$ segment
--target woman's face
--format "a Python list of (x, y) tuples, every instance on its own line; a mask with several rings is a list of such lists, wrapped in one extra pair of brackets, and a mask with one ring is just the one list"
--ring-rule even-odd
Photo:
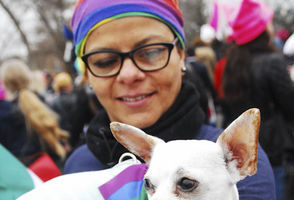
[[(169, 63), (166, 67), (160, 70), (151, 72), (144, 72), (138, 69), (130, 58), (125, 58), (121, 70), (117, 76), (105, 78), (97, 77), (88, 72), (90, 83), (100, 102), (106, 110), (111, 121), (116, 121), (132, 125), (140, 128), (144, 128), (152, 125), (165, 113), (175, 100), (181, 88), (182, 76), (181, 68), (184, 66), (184, 56), (183, 51), (175, 46), (172, 51)], [(85, 53), (105, 49), (109, 49), (123, 52), (127, 52), (139, 46), (161, 42), (167, 42), (172, 43), (174, 39), (174, 35), (168, 27), (155, 19), (143, 17), (126, 17), (109, 22), (103, 25), (92, 32), (88, 38), (85, 48)]]

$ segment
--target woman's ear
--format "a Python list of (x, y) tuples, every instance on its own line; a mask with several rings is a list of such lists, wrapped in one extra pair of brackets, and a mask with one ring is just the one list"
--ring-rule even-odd
[(86, 81), (90, 80), (88, 78), (88, 69), (86, 68), (84, 75), (84, 77), (83, 77), (85, 81)]
[(185, 56), (185, 54), (184, 50), (181, 46), (177, 45), (176, 47), (180, 58), (182, 60), (184, 60)]
[(177, 47), (177, 51), (179, 56), (179, 65), (181, 69), (182, 75), (184, 75), (186, 70), (185, 63), (185, 53), (183, 49), (183, 48), (178, 45), (175, 47)]

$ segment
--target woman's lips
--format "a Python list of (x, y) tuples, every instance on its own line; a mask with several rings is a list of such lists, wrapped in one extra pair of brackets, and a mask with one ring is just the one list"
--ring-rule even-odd
[(129, 107), (140, 107), (146, 105), (155, 93), (156, 92), (153, 92), (151, 93), (139, 95), (128, 95), (120, 97), (118, 99), (120, 102)]
[(141, 100), (147, 97), (149, 95), (139, 95), (141, 96), (131, 97), (122, 97), (121, 100), (124, 101), (132, 102)]

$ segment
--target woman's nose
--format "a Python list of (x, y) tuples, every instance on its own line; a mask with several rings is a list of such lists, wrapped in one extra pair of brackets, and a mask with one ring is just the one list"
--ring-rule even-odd
[(146, 75), (145, 76), (145, 72), (141, 71), (134, 63), (131, 58), (125, 58), (123, 62), (122, 66), (117, 78), (118, 81), (125, 84), (131, 84), (133, 83), (144, 79)]

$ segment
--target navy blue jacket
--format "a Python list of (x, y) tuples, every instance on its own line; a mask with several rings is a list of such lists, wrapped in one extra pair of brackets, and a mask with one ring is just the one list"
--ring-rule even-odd
[(13, 154), (19, 158), (23, 156), (27, 156), (41, 151), (41, 148), (37, 136), (29, 137), (26, 126), (25, 119), (22, 113), (17, 104), (17, 101), (13, 101), (11, 102), (0, 100), (0, 143), (6, 148)]

